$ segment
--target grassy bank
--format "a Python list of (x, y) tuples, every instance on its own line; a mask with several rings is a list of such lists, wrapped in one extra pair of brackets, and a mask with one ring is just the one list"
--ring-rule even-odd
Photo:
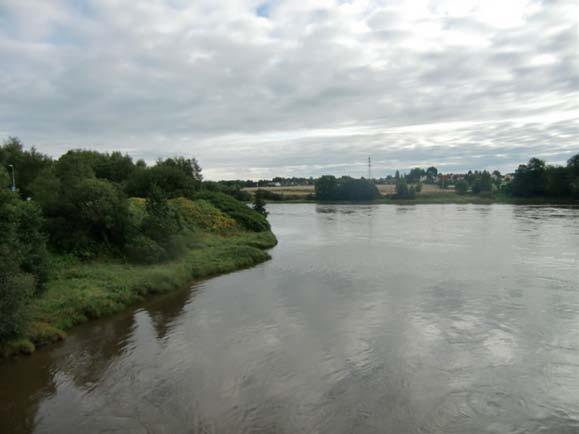
[(252, 266), (270, 259), (269, 254), (264, 250), (273, 247), (278, 241), (271, 232), (241, 232), (235, 235), (223, 236), (206, 233), (200, 239), (197, 247), (189, 250), (179, 258), (168, 262), (152, 265), (136, 265), (118, 261), (95, 261), (85, 262), (69, 258), (53, 258), (53, 276), (48, 283), (46, 290), (41, 296), (32, 300), (23, 313), (25, 320), (23, 332), (18, 338), (3, 343), (0, 347), (0, 355), (7, 356), (19, 353), (31, 353), (39, 346), (62, 339), (67, 329), (92, 319), (100, 318), (120, 311), (143, 300), (148, 296), (181, 288), (196, 280)]

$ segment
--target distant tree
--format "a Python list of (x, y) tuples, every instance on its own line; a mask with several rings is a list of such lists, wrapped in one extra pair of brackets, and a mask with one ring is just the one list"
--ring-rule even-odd
[(338, 198), (341, 200), (354, 201), (352, 202), (361, 201), (372, 201), (379, 197), (379, 193), (375, 184), (373, 181), (365, 179), (356, 179), (347, 177), (349, 178), (342, 178), (339, 183), (338, 192)]
[(414, 199), (416, 192), (414, 187), (409, 187), (407, 182), (405, 178), (400, 178), (396, 183), (396, 193), (394, 197), (398, 199)]
[(569, 172), (570, 184), (570, 192), (574, 197), (579, 198), (579, 153), (568, 159), (567, 166)]
[(395, 174), (395, 178), (397, 181), (400, 177), (400, 175), (399, 170), (396, 170)]
[(520, 165), (516, 171), (512, 183), (512, 195), (525, 197), (538, 196), (544, 195), (546, 191), (547, 175), (546, 165), (544, 161), (533, 157), (526, 165)]
[(546, 187), (545, 191), (548, 196), (553, 197), (567, 197), (572, 195), (572, 183), (571, 174), (567, 167), (548, 167), (546, 174)]
[(463, 180), (460, 180), (455, 183), (455, 190), (457, 194), (466, 194), (468, 190), (468, 186), (467, 182)]
[(438, 175), (438, 169), (436, 167), (432, 166), (427, 169), (426, 174), (431, 176), (434, 177)]
[(491, 174), (486, 171), (484, 171), (478, 175), (478, 172), (473, 180), (472, 187), (472, 191), (474, 194), (487, 193), (492, 191), (493, 186)]
[(438, 170), (436, 167), (432, 166), (426, 170), (427, 181), (432, 184), (438, 175)]
[(315, 182), (315, 194), (317, 199), (322, 201), (331, 200), (337, 200), (338, 196), (338, 181), (334, 176), (330, 175), (325, 175), (318, 178)]
[(406, 175), (407, 182), (411, 183), (415, 183), (421, 180), (422, 177), (426, 175), (426, 172), (421, 168), (415, 168), (411, 169), (408, 175)]

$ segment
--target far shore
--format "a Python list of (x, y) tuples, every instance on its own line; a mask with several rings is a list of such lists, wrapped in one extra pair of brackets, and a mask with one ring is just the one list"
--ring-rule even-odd
[(431, 185), (423, 185), (423, 190), (411, 199), (398, 199), (393, 197), (393, 186), (387, 185), (379, 185), (378, 189), (383, 196), (373, 201), (320, 201), (313, 198), (314, 192), (313, 186), (266, 187), (243, 189), (253, 194), (260, 188), (283, 196), (280, 200), (271, 200), (265, 199), (267, 203), (301, 204), (305, 203), (324, 204), (372, 204), (395, 205), (431, 204), (504, 204), (527, 205), (574, 205), (579, 206), (579, 200), (567, 198), (539, 197), (526, 198), (514, 197), (500, 193), (496, 193), (492, 195), (458, 194), (452, 189), (441, 189), (437, 186)]

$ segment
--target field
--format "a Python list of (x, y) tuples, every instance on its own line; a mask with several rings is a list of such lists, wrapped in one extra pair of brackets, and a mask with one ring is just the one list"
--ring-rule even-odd
[[(314, 195), (314, 186), (306, 185), (300, 186), (291, 186), (269, 187), (259, 187), (245, 188), (244, 190), (254, 194), (256, 190), (260, 189), (265, 190), (285, 196), (289, 196), (293, 198), (301, 198), (305, 199), (308, 195)], [(454, 193), (454, 189), (443, 189), (436, 185), (423, 184), (421, 193), (417, 194), (420, 196), (439, 194), (443, 194)], [(395, 193), (395, 185), (377, 185), (379, 192), (383, 195), (390, 195)]]

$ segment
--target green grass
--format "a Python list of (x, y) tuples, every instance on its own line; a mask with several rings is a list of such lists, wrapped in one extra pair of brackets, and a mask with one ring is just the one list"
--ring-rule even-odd
[(143, 300), (148, 296), (181, 288), (196, 280), (256, 265), (269, 259), (269, 254), (263, 250), (273, 247), (278, 241), (270, 231), (254, 233), (242, 233), (228, 237), (206, 234), (199, 240), (199, 247), (188, 251), (178, 259), (160, 264), (152, 265), (135, 265), (113, 260), (84, 262), (71, 258), (60, 258), (54, 261), (54, 274), (42, 296), (31, 301), (25, 312), (26, 322), (22, 335), (16, 339), (3, 343), (0, 349), (0, 354), (5, 356), (17, 353), (29, 353), (34, 351), (35, 347), (59, 340), (64, 337), (64, 331), (84, 322), (116, 313)]

